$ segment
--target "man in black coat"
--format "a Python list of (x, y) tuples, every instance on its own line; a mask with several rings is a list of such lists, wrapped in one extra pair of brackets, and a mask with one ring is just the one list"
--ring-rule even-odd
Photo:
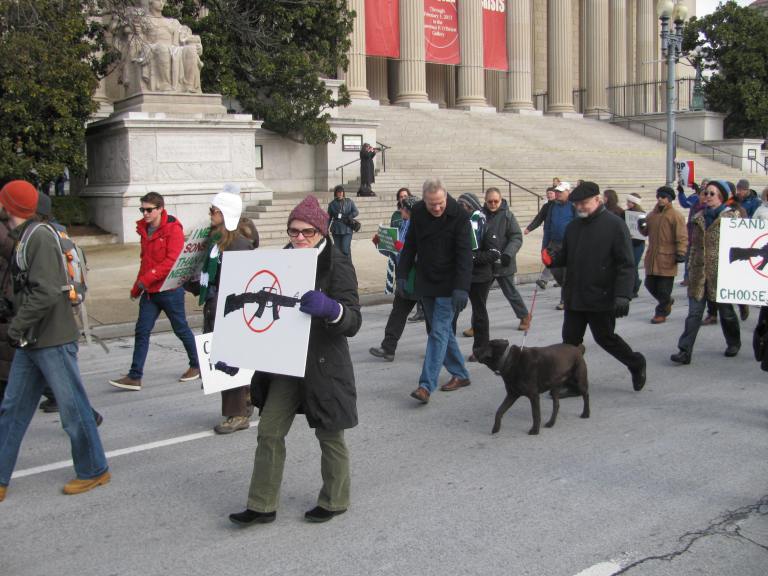
[(397, 269), (398, 290), (404, 290), (404, 283), (412, 267), (416, 266), (415, 292), (422, 300), (427, 321), (431, 327), (422, 371), (417, 389), (411, 393), (412, 397), (425, 404), (436, 388), (441, 366), (445, 366), (452, 378), (443, 388), (453, 390), (471, 384), (452, 326), (453, 317), (467, 305), (472, 277), (472, 254), (471, 239), (472, 231), (468, 215), (447, 192), (440, 179), (426, 180), (423, 186), (423, 200), (414, 206), (411, 216), (411, 222)]
[[(628, 229), (622, 220), (610, 212), (599, 201), (599, 186), (592, 182), (583, 182), (570, 194), (578, 217), (567, 225), (561, 250), (553, 255), (544, 249), (543, 255), (544, 265), (567, 268), (564, 295), (565, 312), (562, 333), (564, 342), (577, 346), (582, 343), (585, 330), (588, 325), (597, 344), (630, 369), (634, 391), (642, 390), (646, 379), (646, 362), (643, 355), (635, 352), (615, 331), (615, 320), (628, 314), (634, 283), (634, 259)], [(571, 391), (563, 391), (566, 396), (575, 394)]]

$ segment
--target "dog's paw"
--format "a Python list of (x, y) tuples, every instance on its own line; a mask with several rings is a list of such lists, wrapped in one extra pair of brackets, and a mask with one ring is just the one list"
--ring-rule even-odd
[(580, 417), (584, 419), (588, 419), (590, 417), (590, 413), (588, 412), (583, 412)]
[(538, 435), (539, 433), (539, 429), (535, 428), (532, 428), (528, 433), (528, 435)]
[(500, 428), (500, 426), (494, 426), (492, 429), (491, 434), (497, 434), (499, 432)]
[(554, 425), (554, 423), (552, 422), (547, 422), (544, 426), (547, 428), (552, 428)]

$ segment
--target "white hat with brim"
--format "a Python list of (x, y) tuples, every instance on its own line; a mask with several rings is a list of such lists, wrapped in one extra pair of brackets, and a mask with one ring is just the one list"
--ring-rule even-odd
[(634, 194), (630, 194), (626, 197), (626, 201), (636, 205), (636, 206), (641, 207), (642, 207), (642, 200), (638, 195)]
[(212, 206), (218, 208), (222, 213), (224, 220), (225, 228), (229, 231), (233, 231), (237, 229), (241, 215), (243, 206), (239, 187), (231, 184), (227, 184), (222, 192), (218, 193), (211, 202)]
[(571, 188), (571, 186), (569, 182), (567, 182), (563, 181), (559, 183), (555, 189), (557, 192), (561, 192), (572, 189)]

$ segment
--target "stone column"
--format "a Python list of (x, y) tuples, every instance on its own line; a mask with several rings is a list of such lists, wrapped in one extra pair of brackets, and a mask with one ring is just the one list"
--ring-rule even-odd
[(348, 8), (356, 12), (356, 17), (354, 21), (349, 56), (349, 65), (346, 77), (346, 82), (350, 95), (353, 100), (369, 100), (369, 94), (367, 86), (365, 42), (365, 0), (347, 0)]
[(575, 114), (573, 105), (572, 86), (573, 79), (571, 51), (572, 45), (571, 22), (571, 0), (548, 0), (548, 114)]
[(585, 114), (591, 116), (599, 116), (601, 110), (607, 110), (606, 88), (608, 81), (608, 8), (606, 0), (586, 0), (585, 10), (586, 36), (586, 99)]
[(410, 0), (400, 3), (400, 55), (398, 75), (398, 87), (396, 104), (408, 106), (420, 106), (433, 107), (428, 99), (426, 89), (425, 55), (424, 18), (424, 7), (423, 0)]
[(627, 84), (627, 51), (626, 47), (627, 37), (626, 19), (627, 15), (627, 0), (610, 0), (609, 11), (609, 76), (608, 83), (611, 88), (608, 92), (608, 106), (611, 111), (620, 115), (625, 115), (626, 109), (625, 100), (628, 95), (626, 88), (617, 88)]
[(651, 112), (655, 107), (654, 87), (651, 83), (655, 80), (655, 73), (657, 57), (654, 50), (657, 25), (654, 0), (637, 0), (636, 49), (636, 84), (648, 83), (644, 86), (636, 86), (635, 91), (635, 114), (641, 114)]
[(532, 99), (533, 88), (532, 65), (532, 32), (533, 24), (531, 0), (507, 0), (506, 12), (507, 38), (507, 52), (509, 64), (509, 70), (507, 74), (507, 94), (503, 112), (529, 112), (534, 110)]
[(483, 28), (483, 11), (481, 2), (470, 2), (466, 1), (458, 1), (458, 19), (460, 35), (460, 45), (461, 63), (458, 69), (458, 92), (456, 106), (461, 109), (494, 111), (486, 102), (485, 95)]
[(387, 70), (387, 62), (385, 58), (379, 57), (367, 57), (367, 72), (370, 95), (372, 99), (376, 100), (385, 105), (389, 104)]

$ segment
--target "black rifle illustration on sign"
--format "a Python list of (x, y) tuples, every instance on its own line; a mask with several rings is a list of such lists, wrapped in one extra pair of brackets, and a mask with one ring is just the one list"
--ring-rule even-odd
[(768, 243), (760, 248), (741, 248), (735, 247), (730, 249), (729, 256), (729, 262), (731, 263), (735, 261), (746, 261), (756, 257), (762, 258), (762, 262), (756, 266), (756, 269), (762, 271), (768, 264)]
[(261, 318), (268, 304), (270, 304), (272, 311), (273, 320), (279, 320), (279, 307), (283, 306), (292, 308), (300, 302), (300, 298), (289, 297), (278, 294), (271, 288), (264, 288), (258, 292), (247, 292), (240, 294), (232, 294), (228, 295), (225, 301), (224, 316), (232, 312), (243, 308), (246, 304), (257, 303), (258, 307), (256, 311), (249, 322), (256, 317)]

